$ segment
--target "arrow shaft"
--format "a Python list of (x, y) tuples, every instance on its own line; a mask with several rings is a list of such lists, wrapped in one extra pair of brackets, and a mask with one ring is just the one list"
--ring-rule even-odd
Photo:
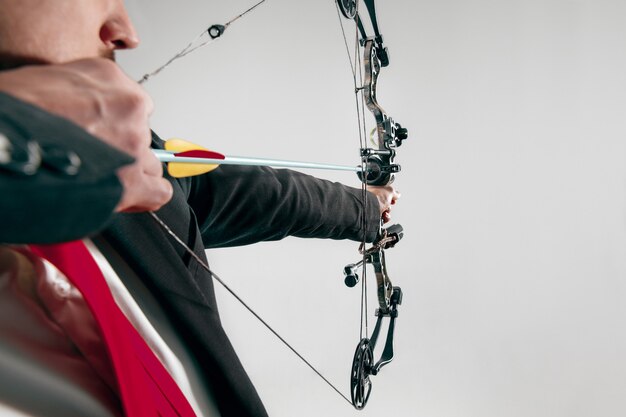
[(257, 166), (265, 166), (283, 168), (290, 168), (313, 169), (340, 171), (361, 172), (361, 166), (350, 166), (331, 164), (323, 164), (307, 162), (260, 158), (233, 156), (227, 156), (223, 159), (200, 158), (190, 157), (182, 157), (176, 156), (172, 151), (153, 150), (158, 159), (162, 162), (171, 163), (205, 164), (210, 165), (234, 165)]

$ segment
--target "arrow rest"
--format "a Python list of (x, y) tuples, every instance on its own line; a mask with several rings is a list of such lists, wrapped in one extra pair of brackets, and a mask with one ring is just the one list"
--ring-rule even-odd
[(381, 186), (391, 184), (394, 180), (394, 174), (401, 171), (401, 165), (391, 163), (392, 158), (387, 155), (387, 151), (380, 151), (369, 148), (361, 150), (364, 157), (366, 169), (356, 173), (357, 175), (362, 182), (368, 185), (375, 186)]

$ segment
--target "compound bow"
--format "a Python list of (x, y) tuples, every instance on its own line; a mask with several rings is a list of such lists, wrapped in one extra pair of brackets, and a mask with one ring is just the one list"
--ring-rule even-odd
[[(367, 404), (372, 388), (370, 377), (379, 373), (382, 367), (390, 362), (394, 355), (393, 340), (398, 308), (402, 301), (402, 289), (393, 285), (388, 274), (385, 258), (385, 250), (394, 247), (403, 236), (402, 226), (397, 224), (384, 228), (381, 221), (378, 226), (378, 234), (371, 246), (366, 248), (365, 235), (360, 247), (361, 260), (344, 267), (345, 284), (351, 288), (361, 281), (361, 336), (355, 352), (351, 368), (351, 401), (345, 396), (241, 299), (155, 214), (151, 213), (152, 217), (229, 292), (307, 365), (342, 397), (357, 409), (361, 409)], [(366, 194), (368, 186), (383, 186), (393, 182), (395, 174), (400, 172), (400, 165), (395, 163), (396, 150), (408, 136), (408, 131), (386, 114), (377, 99), (377, 83), (381, 68), (389, 66), (389, 54), (379, 31), (374, 0), (364, 0), (375, 36), (367, 36), (359, 10), (359, 0), (336, 0), (343, 36), (351, 63), (359, 122), (361, 168), (358, 175), (362, 183), (363, 201), (367, 201)], [(262, 0), (224, 25), (212, 25), (165, 64), (151, 73), (144, 75), (139, 82), (143, 83), (176, 60), (219, 38), (230, 24), (266, 1)], [(371, 336), (367, 336), (366, 268), (368, 264), (372, 266), (376, 275), (378, 302), (379, 307), (376, 311), (377, 321)], [(376, 122), (374, 147), (365, 146), (365, 107), (372, 113)], [(355, 49), (353, 61), (343, 25), (341, 16), (355, 22)], [(374, 351), (385, 318), (390, 318), (383, 352), (378, 360), (374, 361)], [(365, 207), (362, 221), (364, 233), (368, 230), (365, 219)], [(359, 68), (363, 51), (362, 72)], [(359, 277), (359, 269), (363, 278)], [(206, 36), (210, 39), (202, 40)]]
[[(368, 185), (386, 185), (392, 182), (396, 173), (400, 172), (400, 166), (395, 163), (396, 150), (408, 136), (408, 130), (388, 116), (377, 100), (377, 83), (381, 68), (389, 66), (389, 53), (383, 42), (383, 38), (379, 31), (374, 0), (364, 0), (375, 36), (367, 36), (359, 10), (358, 0), (336, 0), (337, 8), (346, 19), (354, 20), (358, 33), (355, 29), (355, 60), (352, 64), (358, 115), (360, 120), (365, 120), (361, 116), (364, 112), (362, 102), (374, 116), (376, 123), (376, 148), (365, 147), (361, 138), (361, 154), (363, 170), (359, 176), (362, 182), (364, 194)], [(362, 333), (354, 355), (351, 371), (351, 397), (353, 406), (358, 409), (362, 409), (368, 401), (372, 387), (370, 376), (379, 374), (381, 368), (392, 360), (394, 355), (393, 341), (398, 308), (402, 301), (402, 288), (393, 285), (388, 274), (385, 257), (385, 250), (395, 246), (403, 236), (402, 226), (397, 224), (384, 228), (380, 222), (378, 235), (371, 247), (366, 249), (364, 240), (360, 249), (363, 257), (358, 263), (348, 265), (344, 268), (345, 284), (351, 288), (359, 282), (358, 268), (362, 268), (365, 276), (367, 263), (372, 265), (376, 276), (378, 301), (379, 307), (376, 311), (377, 321), (371, 336), (367, 338), (367, 325)], [(375, 361), (374, 352), (384, 318), (389, 318), (389, 322), (384, 349), (379, 359)], [(360, 48), (363, 50), (363, 64), (364, 78), (360, 84), (357, 79)], [(361, 320), (367, 320), (365, 307), (365, 278), (362, 285), (362, 301)], [(342, 26), (346, 48), (349, 54), (349, 46)], [(360, 128), (360, 138), (363, 133)]]

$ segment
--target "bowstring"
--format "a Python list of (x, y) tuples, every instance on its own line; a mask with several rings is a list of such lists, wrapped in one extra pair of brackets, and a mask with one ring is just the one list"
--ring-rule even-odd
[(276, 337), (292, 352), (302, 361), (330, 387), (352, 406), (352, 401), (346, 396), (333, 384), (314, 366), (288, 342), (272, 327), (233, 290), (215, 273), (211, 270), (207, 263), (202, 259), (179, 237), (171, 229), (155, 212), (150, 211), (149, 214), (165, 232), (169, 235), (216, 281), (229, 293)]
[[(289, 343), (239, 296), (215, 273), (211, 270), (207, 263), (203, 260), (177, 235), (171, 229), (156, 213), (149, 211), (150, 215), (158, 225), (180, 245), (200, 266), (279, 340), (345, 401), (354, 406), (353, 402), (332, 383), (326, 377)], [(355, 27), (354, 62), (352, 59), (348, 42), (341, 17), (340, 24), (353, 78), (354, 87), (360, 148), (365, 148), (366, 135), (365, 112), (365, 100), (362, 93), (363, 73), (359, 51), (359, 43), (358, 28), (355, 20)], [(142, 84), (158, 74), (177, 60), (184, 57), (202, 47), (217, 41), (219, 37), (206, 40), (196, 45), (203, 36), (210, 36), (207, 29), (205, 30), (164, 64), (153, 71), (144, 75), (137, 83)], [(363, 250), (363, 265), (360, 316), (360, 338), (368, 334), (366, 270), (366, 252)], [(364, 250), (366, 244), (367, 222), (367, 183), (362, 180), (361, 193), (363, 204), (363, 210), (360, 221), (363, 232), (362, 246)], [(262, 0), (224, 24), (225, 28), (266, 1)], [(362, 157), (362, 178), (366, 179), (366, 159)], [(339, 14), (337, 2), (335, 3)]]
[(147, 82), (151, 78), (157, 75), (166, 68), (170, 66), (173, 62), (189, 54), (194, 51), (219, 39), (219, 37), (214, 39), (210, 39), (206, 40), (199, 44), (194, 46), (203, 36), (209, 36), (207, 30), (203, 30), (195, 39), (190, 42), (182, 49), (166, 62), (162, 65), (153, 71), (149, 73), (144, 74), (138, 82), (140, 84)]
[(229, 26), (232, 23), (249, 13), (256, 8), (266, 1), (267, 0), (260, 0), (260, 1), (249, 8), (243, 12), (236, 16), (226, 23), (224, 25), (225, 28)]
[[(146, 82), (151, 78), (155, 76), (169, 66), (175, 61), (188, 55), (198, 49), (202, 47), (213, 43), (221, 38), (221, 34), (213, 38), (209, 33), (210, 28), (202, 31), (199, 35), (160, 67), (149, 73), (144, 74), (138, 82), (140, 85)], [(246, 15), (266, 1), (267, 0), (261, 0), (237, 16), (236, 16), (223, 25), (223, 31), (231, 24)], [(207, 37), (208, 39), (201, 42), (200, 41), (203, 37)]]
[[(354, 60), (352, 57), (349, 44), (338, 3), (335, 1), (340, 26), (348, 60), (353, 79), (360, 148), (362, 149), (366, 148), (366, 143), (367, 129), (365, 119), (365, 99), (363, 93), (363, 68), (361, 59), (358, 27), (355, 19), (354, 32)], [(365, 250), (366, 246), (367, 222), (367, 184), (366, 177), (367, 161), (365, 156), (362, 156), (361, 165), (361, 198), (363, 202), (363, 211), (361, 215), (360, 222), (363, 235), (360, 248), (363, 256), (360, 305), (360, 322), (359, 339), (362, 339), (369, 334), (368, 325), (367, 280), (367, 254)], [(356, 16), (358, 16), (359, 1), (356, 4)]]

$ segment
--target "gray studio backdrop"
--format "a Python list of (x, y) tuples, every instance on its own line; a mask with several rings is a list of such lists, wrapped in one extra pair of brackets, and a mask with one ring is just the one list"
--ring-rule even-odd
[[(357, 413), (280, 344), (221, 289), (217, 289), (223, 323), (272, 416), (310, 416), (539, 417), (626, 416), (626, 225), (626, 2), (619, 0), (391, 0), (378, 2), (381, 27), (391, 53), (391, 66), (380, 75), (379, 102), (392, 116), (410, 129), (410, 138), (399, 151), (403, 171), (396, 183), (403, 196), (393, 216), (406, 228), (405, 240), (388, 254), (389, 272), (406, 293), (397, 324), (396, 360), (377, 375), (367, 410)], [(223, 39), (181, 60), (145, 84), (156, 104), (151, 126), (163, 137), (183, 137), (224, 153), (353, 164), (358, 157), (352, 80), (333, 1), (271, 0), (229, 28)], [(212, 267), (348, 396), (349, 367), (358, 338), (359, 292), (342, 285), (342, 266), (359, 258), (355, 242), (290, 240), (208, 252)], [(119, 54), (121, 65), (135, 79), (159, 66), (211, 23), (223, 23), (251, 5), (253, 1), (127, 0), (127, 5), (143, 40), (139, 50)], [(359, 186), (355, 177), (348, 174), (324, 173), (323, 177)]]

